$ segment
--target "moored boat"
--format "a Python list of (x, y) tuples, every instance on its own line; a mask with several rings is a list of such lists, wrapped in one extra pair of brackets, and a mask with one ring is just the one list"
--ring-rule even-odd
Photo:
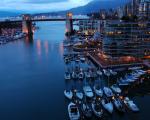
[(82, 80), (83, 78), (84, 80), (84, 74), (81, 70), (79, 74), (78, 73), (78, 78)]
[(108, 97), (113, 97), (114, 94), (113, 93), (111, 89), (107, 87), (105, 87), (103, 88), (104, 94)]
[(70, 80), (71, 78), (71, 76), (69, 72), (65, 72), (64, 78), (67, 80)]
[(112, 70), (109, 70), (112, 75), (117, 75), (117, 72)]
[(112, 102), (107, 100), (107, 98), (106, 100), (105, 98), (101, 100), (101, 103), (104, 108), (111, 114), (113, 113), (113, 106)]
[(84, 92), (87, 97), (92, 98), (94, 95), (92, 90), (90, 86), (86, 85), (88, 86), (84, 86), (83, 89)]
[(111, 75), (109, 71), (104, 69), (103, 70), (104, 74), (108, 77)]
[(78, 59), (75, 60), (76, 64), (77, 63), (81, 61)]
[(101, 105), (94, 102), (92, 102), (92, 108), (93, 112), (95, 115), (96, 116), (99, 118), (101, 118), (103, 114), (103, 111), (101, 107), (99, 106)]
[(112, 100), (113, 103), (116, 108), (119, 112), (125, 112), (125, 109), (121, 100), (118, 98), (113, 97)]
[(99, 70), (97, 70), (96, 74), (97, 72), (97, 75), (101, 76), (103, 73)]
[(73, 92), (70, 90), (65, 90), (64, 93), (65, 97), (71, 100), (73, 96)]
[(76, 104), (75, 104), (71, 102), (68, 106), (68, 112), (70, 120), (79, 120), (80, 118), (80, 114), (79, 109)]
[(91, 76), (89, 72), (85, 72), (85, 76), (88, 80), (89, 78), (90, 80)]
[(93, 88), (95, 93), (96, 93), (97, 96), (102, 97), (103, 95), (103, 90), (99, 87), (101, 86), (96, 86), (96, 84)]
[(92, 111), (89, 105), (85, 103), (83, 103), (81, 107), (81, 109), (83, 113), (86, 118), (91, 118), (92, 116)]
[(86, 58), (82, 57), (80, 57), (81, 62), (85, 62)]
[(131, 84), (127, 81), (121, 78), (121, 79), (117, 81), (118, 85), (121, 86), (127, 86)]
[(66, 62), (64, 63), (69, 63), (70, 61), (68, 57), (65, 57), (64, 61)]
[(83, 93), (81, 91), (77, 91), (76, 93), (77, 99), (78, 97), (81, 101), (83, 98)]
[(121, 93), (121, 89), (119, 88), (117, 84), (113, 84), (111, 87), (112, 90), (116, 93), (120, 94)]
[(77, 79), (78, 78), (78, 74), (77, 73), (73, 71), (72, 73), (72, 77), (73, 79)]
[(134, 112), (139, 112), (139, 109), (135, 103), (127, 97), (125, 97), (124, 102), (127, 107)]

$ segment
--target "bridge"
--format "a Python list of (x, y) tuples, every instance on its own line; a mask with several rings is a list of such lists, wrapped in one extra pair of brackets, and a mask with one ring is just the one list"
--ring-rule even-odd
[(1, 32), (1, 28), (14, 27), (17, 23), (21, 25), (19, 26), (22, 26), (22, 32), (27, 34), (28, 35), (32, 36), (31, 35), (33, 34), (32, 29), (32, 22), (51, 21), (66, 21), (66, 33), (68, 33), (70, 35), (73, 31), (73, 22), (75, 21), (84, 20), (88, 20), (88, 18), (73, 18), (73, 17), (72, 13), (68, 13), (67, 12), (66, 17), (62, 18), (64, 17), (54, 18), (42, 18), (32, 17), (32, 16), (28, 14), (22, 15), (22, 18), (20, 19), (12, 19), (8, 20), (0, 21), (0, 34)]
[[(36, 22), (49, 21), (66, 21), (67, 18), (47, 18), (45, 19), (32, 19), (29, 21)], [(15, 19), (17, 20), (6, 20), (0, 21), (0, 24), (5, 23), (14, 23), (21, 22), (24, 20), (19, 20)], [(72, 21), (87, 20), (90, 20), (87, 18), (72, 18)]]

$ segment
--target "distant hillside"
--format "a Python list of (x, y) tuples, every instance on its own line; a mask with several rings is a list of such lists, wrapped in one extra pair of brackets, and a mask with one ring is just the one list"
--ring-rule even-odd
[(61, 15), (65, 15), (67, 11), (68, 12), (69, 11), (73, 13), (74, 14), (78, 15), (79, 14), (85, 14), (95, 12), (97, 12), (101, 9), (105, 9), (116, 8), (120, 6), (125, 5), (125, 3), (127, 3), (131, 0), (95, 0), (91, 2), (84, 6), (78, 7), (65, 11), (54, 12), (44, 13), (34, 14), (37, 15), (55, 15), (53, 16)]
[(0, 11), (0, 17), (8, 17), (17, 16), (21, 14), (22, 13), (16, 12), (12, 12), (4, 11)]

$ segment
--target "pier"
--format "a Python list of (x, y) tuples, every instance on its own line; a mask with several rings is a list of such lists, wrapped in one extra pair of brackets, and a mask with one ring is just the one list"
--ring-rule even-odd
[[(125, 67), (138, 66), (143, 65), (142, 61), (132, 62), (130, 63), (129, 61), (128, 63), (123, 61), (115, 61), (107, 60), (109, 61), (104, 61), (104, 59), (97, 58), (100, 56), (96, 56), (92, 54), (94, 53), (90, 52), (88, 52), (87, 55), (88, 56), (91, 61), (92, 59), (93, 64), (94, 63), (99, 67), (104, 69), (111, 68), (118, 68)], [(121, 63), (118, 63), (119, 62)]]

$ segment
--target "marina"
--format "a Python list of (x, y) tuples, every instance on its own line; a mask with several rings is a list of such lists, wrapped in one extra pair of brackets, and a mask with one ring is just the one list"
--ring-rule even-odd
[[(96, 63), (97, 61), (92, 58), (92, 59), (88, 56), (91, 56), (85, 52), (80, 52), (73, 54), (75, 55), (71, 54), (74, 53), (71, 46), (70, 47), (66, 46), (64, 46), (65, 51), (64, 53), (65, 55), (64, 61), (65, 59), (66, 61), (66, 57), (69, 62), (65, 62), (66, 66), (65, 67), (66, 70), (69, 70), (70, 75), (70, 79), (65, 79), (65, 81), (67, 80), (67, 84), (66, 89), (72, 91), (73, 95), (72, 99), (68, 100), (73, 102), (78, 107), (80, 114), (80, 119), (85, 119), (85, 120), (89, 118), (94, 120), (94, 119), (98, 118), (105, 119), (111, 119), (112, 118), (112, 114), (118, 114), (118, 116), (122, 115), (122, 119), (124, 119), (123, 115), (124, 116), (128, 116), (128, 112), (131, 112), (133, 114), (140, 114), (138, 113), (142, 111), (141, 110), (136, 103), (128, 98), (129, 96), (132, 98), (128, 92), (132, 92), (132, 87), (136, 85), (139, 86), (143, 84), (144, 83), (144, 79), (149, 79), (149, 76), (147, 74), (147, 67), (142, 64), (127, 65), (119, 66), (113, 66), (113, 65), (108, 68), (100, 65)], [(81, 94), (82, 93), (83, 98), (81, 100), (80, 98), (76, 96), (78, 90)], [(89, 116), (87, 118), (87, 115), (85, 111), (85, 109), (83, 109), (83, 105), (87, 105), (87, 112), (89, 112)], [(125, 68), (121, 70), (117, 69), (119, 68), (121, 67)], [(69, 44), (65, 42), (64, 42), (64, 44)], [(92, 118), (90, 114), (94, 114), (92, 116)], [(66, 52), (69, 55), (65, 54), (65, 53)], [(131, 87), (131, 91), (130, 90)]]
[[(13, 29), (15, 30), (10, 31), (12, 30), (4, 30), (5, 32), (4, 33), (6, 34), (2, 34), (0, 37), (0, 45), (7, 44), (9, 42), (11, 42), (22, 39), (26, 37), (26, 34), (23, 33), (19, 30), (17, 30)], [(16, 32), (11, 32), (14, 31)], [(10, 35), (11, 33), (12, 35)], [(10, 32), (10, 33), (9, 34), (9, 32)], [(14, 34), (12, 34), (12, 33), (13, 33)]]
[[(79, 110), (80, 115), (80, 119), (86, 119), (90, 118), (94, 120), (100, 116), (101, 117), (105, 120), (119, 120), (134, 119), (139, 118), (139, 120), (145, 120), (146, 117), (148, 117), (149, 106), (148, 101), (150, 100), (149, 93), (150, 89), (149, 88), (150, 83), (149, 81), (150, 75), (144, 72), (148, 68), (138, 67), (118, 68), (114, 69), (110, 68), (108, 69), (106, 68), (104, 69), (98, 66), (89, 59), (86, 55), (86, 53), (80, 52), (73, 52), (71, 47), (63, 47), (70, 41), (62, 39), (64, 36), (64, 24), (66, 23), (60, 22), (56, 23), (50, 22), (44, 23), (40, 22), (36, 24), (40, 28), (34, 32), (34, 41), (31, 43), (25, 40), (18, 41), (9, 43), (1, 46), (0, 55), (3, 57), (0, 57), (1, 65), (0, 71), (2, 80), (0, 81), (1, 95), (2, 99), (0, 101), (1, 106), (0, 110), (2, 111), (0, 118), (3, 119), (27, 120), (32, 120), (34, 119), (39, 120), (43, 119), (47, 120), (52, 118), (60, 120), (63, 116), (65, 120), (69, 119), (68, 108), (69, 103), (72, 102), (76, 104)], [(111, 99), (108, 103), (113, 106), (113, 111), (112, 115), (102, 106), (107, 104), (106, 102), (102, 104), (101, 100), (104, 99), (105, 101), (109, 100), (104, 93), (103, 87), (109, 87), (112, 91), (115, 96), (115, 100)], [(131, 110), (124, 103), (118, 104), (118, 102), (123, 97), (127, 97), (141, 110), (137, 113), (135, 113)], [(84, 86), (90, 86), (93, 98), (86, 98), (83, 89)], [(69, 79), (65, 81), (65, 73), (69, 71)], [(7, 110), (3, 109), (6, 107), (12, 112), (6, 117)], [(83, 80), (78, 78), (80, 73), (84, 74)], [(67, 98), (64, 93), (64, 90), (69, 91), (67, 95), (70, 99)], [(121, 91), (119, 99), (115, 91), (120, 92), (119, 87)], [(69, 59), (67, 63), (64, 61), (64, 57)], [(118, 110), (117, 107), (122, 105), (123, 108)], [(16, 100), (20, 102), (20, 106), (17, 105)], [(18, 115), (19, 111), (23, 111), (19, 117)], [(119, 86), (117, 81), (120, 81), (123, 80)], [(3, 66), (5, 62), (9, 66)], [(134, 82), (131, 82), (131, 78), (134, 78)], [(62, 109), (63, 111), (58, 111), (58, 109)], [(125, 110), (125, 113), (119, 112)], [(103, 110), (103, 114), (101, 115), (101, 110)], [(31, 75), (34, 75), (31, 80)], [(33, 115), (33, 110), (36, 115)], [(54, 33), (57, 33), (57, 38), (56, 36)], [(6, 69), (8, 72), (4, 73)], [(4, 89), (6, 85), (7, 89)], [(19, 98), (15, 97), (19, 95)], [(91, 108), (93, 103), (93, 109)], [(23, 116), (25, 112), (26, 116)], [(15, 70), (17, 72), (12, 72)], [(54, 109), (50, 109), (53, 107)], [(54, 114), (57, 113), (58, 115)]]

